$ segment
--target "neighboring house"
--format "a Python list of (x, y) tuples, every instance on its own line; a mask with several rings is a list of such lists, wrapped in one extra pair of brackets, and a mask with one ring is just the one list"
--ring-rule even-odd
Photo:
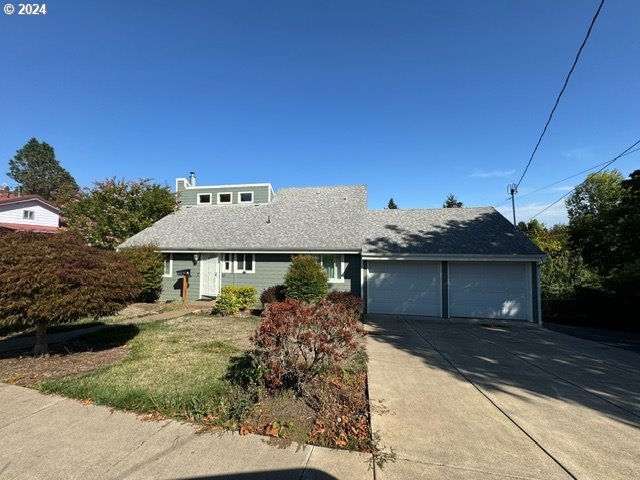
[(545, 255), (494, 208), (368, 210), (366, 186), (287, 188), (274, 192), (270, 184), (196, 186), (193, 178), (176, 180), (176, 188), (181, 208), (121, 244), (121, 248), (151, 244), (156, 245), (165, 255), (165, 271), (162, 300), (179, 298), (181, 283), (177, 271), (190, 269), (189, 297), (193, 299), (216, 297), (224, 285), (253, 285), (260, 291), (272, 285), (282, 284), (293, 254), (316, 255), (326, 270), (332, 290), (347, 290), (362, 296), (368, 313), (419, 315), (441, 317), (509, 318), (538, 322), (540, 318), (539, 266)]
[(52, 203), (37, 195), (26, 195), (24, 196), (6, 196), (0, 199), (0, 232), (5, 231), (17, 231), (56, 232), (59, 228), (59, 222), (60, 212), (59, 208)]

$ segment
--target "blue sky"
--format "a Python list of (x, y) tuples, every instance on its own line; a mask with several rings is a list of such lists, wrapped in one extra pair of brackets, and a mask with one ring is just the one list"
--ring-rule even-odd
[[(0, 14), (0, 43), (3, 49), (0, 80), (0, 182), (7, 182), (8, 161), (31, 136), (52, 144), (60, 161), (83, 186), (113, 176), (128, 178), (150, 177), (173, 186), (174, 179), (196, 170), (200, 184), (271, 182), (276, 189), (287, 186), (368, 184), (370, 208), (382, 208), (392, 196), (401, 208), (440, 207), (447, 194), (453, 193), (468, 206), (500, 205), (506, 198), (506, 185), (519, 179), (596, 8), (598, 0), (460, 1), (190, 1), (57, 1), (47, 3), (47, 16), (33, 17)], [(527, 219), (581, 180), (584, 175), (531, 195), (526, 193), (612, 158), (640, 138), (640, 2), (632, 0), (607, 1), (548, 132), (517, 196), (518, 219)], [(616, 163), (625, 175), (640, 167), (640, 151)], [(539, 217), (548, 224), (567, 219), (561, 204)]]

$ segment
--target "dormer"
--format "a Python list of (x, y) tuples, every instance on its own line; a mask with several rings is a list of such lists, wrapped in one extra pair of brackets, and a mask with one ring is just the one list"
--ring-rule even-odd
[(178, 197), (180, 205), (185, 207), (215, 205), (253, 205), (257, 204), (270, 203), (275, 194), (271, 183), (247, 184), (225, 185), (196, 186), (195, 174), (191, 172), (190, 178), (176, 178), (176, 193)]

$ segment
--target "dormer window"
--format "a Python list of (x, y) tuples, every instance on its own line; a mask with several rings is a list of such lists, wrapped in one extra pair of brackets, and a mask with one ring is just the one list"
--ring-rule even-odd
[(34, 220), (35, 216), (35, 212), (32, 210), (23, 210), (23, 219), (28, 220)]
[(197, 203), (200, 204), (211, 204), (212, 202), (212, 195), (209, 193), (201, 193), (203, 194), (198, 194)]
[(239, 203), (252, 203), (254, 202), (253, 197), (253, 192), (249, 191), (251, 192), (241, 192), (237, 195), (239, 195)]
[(218, 198), (218, 204), (231, 204), (232, 202), (232, 193), (230, 192), (225, 192), (223, 193), (219, 193), (217, 194)]

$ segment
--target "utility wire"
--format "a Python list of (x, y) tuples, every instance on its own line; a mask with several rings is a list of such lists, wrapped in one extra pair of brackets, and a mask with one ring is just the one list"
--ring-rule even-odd
[(578, 51), (571, 67), (566, 77), (562, 88), (556, 99), (555, 103), (550, 113), (546, 123), (524, 170), (519, 180), (516, 185), (516, 190), (520, 185), (525, 176), (540, 145), (562, 96), (568, 84), (570, 78), (576, 66), (580, 56), (590, 35), (595, 22), (599, 15), (605, 1), (606, 0), (601, 0), (598, 8), (592, 20), (585, 37)]
[[(524, 198), (539, 192), (563, 182), (571, 179), (595, 169), (604, 165), (611, 161), (608, 160), (581, 171), (577, 173), (559, 180), (547, 185), (536, 189), (532, 191), (522, 195), (518, 198)], [(620, 158), (626, 156), (627, 156), (640, 150), (640, 148), (636, 148), (621, 155)], [(502, 206), (510, 202), (510, 197), (499, 204), (495, 206), (498, 207)]]
[[(626, 149), (620, 154), (611, 160), (605, 163), (596, 173), (600, 173), (616, 161), (622, 157), (628, 154), (633, 153), (629, 151), (634, 148), (636, 145), (640, 144), (640, 139), (632, 145)], [(530, 221), (540, 215), (575, 191), (578, 187), (584, 183), (583, 181), (568, 192), (536, 214), (529, 218), (529, 222)]]

